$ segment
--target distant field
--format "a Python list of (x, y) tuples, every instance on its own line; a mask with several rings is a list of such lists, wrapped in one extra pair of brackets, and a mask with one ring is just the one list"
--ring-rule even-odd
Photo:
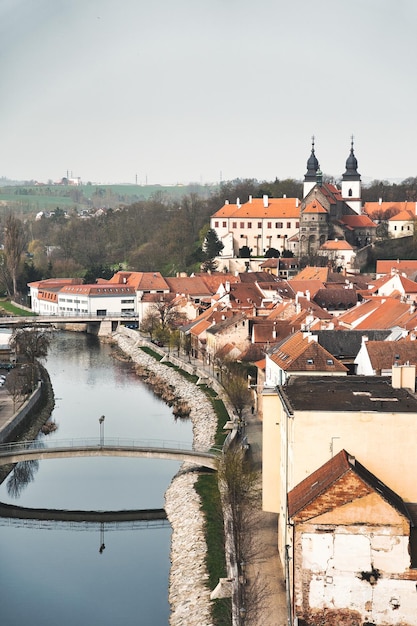
[(132, 185), (99, 185), (89, 184), (76, 187), (48, 185), (42, 186), (6, 186), (0, 187), (0, 206), (20, 211), (24, 213), (36, 213), (43, 210), (50, 211), (57, 207), (67, 210), (74, 209), (84, 209), (92, 205), (97, 206), (115, 207), (124, 204), (130, 204), (137, 201), (146, 200), (158, 194), (162, 194), (168, 198), (179, 198), (190, 193), (195, 193), (205, 198), (218, 187), (197, 185), (181, 186), (170, 186), (150, 185), (146, 186)]

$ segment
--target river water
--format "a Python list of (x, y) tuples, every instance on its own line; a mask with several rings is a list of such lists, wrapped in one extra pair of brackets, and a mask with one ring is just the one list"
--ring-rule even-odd
[[(115, 529), (109, 525), (66, 524), (9, 522), (0, 519), (0, 626), (74, 626), (98, 625), (103, 626), (164, 626), (169, 620), (168, 585), (171, 530), (169, 524), (124, 524)], [(100, 344), (95, 337), (73, 333), (56, 333), (53, 338), (46, 364), (56, 397), (56, 405), (52, 416), (59, 428), (47, 440), (100, 436), (99, 417), (104, 414), (104, 437), (125, 437), (139, 439), (162, 439), (189, 443), (192, 439), (191, 423), (173, 419), (171, 409), (153, 395), (134, 373), (129, 365), (112, 359), (109, 346)], [(16, 484), (11, 475), (0, 486), (0, 501), (33, 508), (107, 511), (158, 508), (164, 507), (164, 493), (180, 466), (179, 462), (151, 459), (94, 457), (85, 458), (45, 460), (35, 463), (26, 485)]]

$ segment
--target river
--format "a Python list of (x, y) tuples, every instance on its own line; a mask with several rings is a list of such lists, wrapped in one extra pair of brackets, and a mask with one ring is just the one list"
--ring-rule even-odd
[[(102, 626), (164, 626), (169, 621), (168, 584), (171, 529), (168, 523), (155, 525), (135, 522), (135, 528), (126, 524), (119, 527), (81, 524), (75, 525), (52, 523), (29, 524), (0, 520), (0, 623), (4, 626), (57, 626), (84, 626), (95, 624)], [(134, 373), (129, 365), (111, 358), (111, 348), (91, 336), (77, 333), (55, 333), (53, 337), (46, 364), (55, 393), (56, 405), (52, 416), (59, 428), (48, 439), (99, 437), (99, 417), (104, 414), (104, 437), (122, 437), (192, 442), (191, 423), (173, 419), (171, 409), (153, 395)], [(11, 495), (11, 474), (0, 486), (0, 501), (33, 508), (82, 510), (114, 510), (160, 508), (164, 506), (164, 492), (181, 464), (174, 461), (147, 459), (95, 457), (42, 461), (36, 463), (26, 485), (13, 484), (17, 497)]]

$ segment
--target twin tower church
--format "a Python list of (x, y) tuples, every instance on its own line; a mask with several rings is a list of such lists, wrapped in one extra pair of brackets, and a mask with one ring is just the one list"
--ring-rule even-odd
[(300, 207), (299, 257), (315, 255), (327, 241), (344, 240), (354, 248), (361, 248), (373, 242), (376, 236), (376, 224), (367, 216), (362, 213), (361, 186), (361, 179), (358, 169), (358, 163), (354, 153), (353, 139), (352, 138), (350, 153), (346, 161), (346, 168), (339, 187), (334, 184), (323, 182), (323, 176), (315, 153), (314, 140), (313, 140), (311, 154), (307, 162), (307, 171), (304, 178), (303, 191), (303, 200)]
[(358, 163), (354, 153), (353, 139), (340, 187), (323, 181), (323, 177), (317, 157), (313, 138), (311, 153), (307, 162), (307, 171), (304, 177), (303, 188), (303, 199), (293, 198), (251, 198), (243, 204), (237, 199), (235, 205), (228, 202), (211, 217), (211, 225), (224, 245), (222, 257), (238, 257), (242, 248), (249, 249), (251, 256), (256, 257), (267, 255), (269, 249), (278, 250), (281, 255), (286, 251), (290, 251), (297, 257), (313, 257), (317, 255), (327, 256), (332, 251), (347, 250), (351, 253), (372, 243), (376, 236), (376, 224), (366, 215), (362, 214), (361, 187), (361, 178), (358, 172)]

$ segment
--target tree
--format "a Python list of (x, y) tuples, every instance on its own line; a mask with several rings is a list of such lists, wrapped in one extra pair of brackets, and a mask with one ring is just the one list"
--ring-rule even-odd
[(280, 253), (277, 249), (273, 248), (269, 248), (265, 254), (265, 258), (278, 258), (280, 257)]
[(20, 220), (10, 213), (5, 217), (4, 228), (4, 256), (5, 264), (10, 275), (12, 283), (11, 295), (16, 296), (18, 291), (17, 287), (19, 266), (21, 261), (23, 251), (25, 250), (27, 240), (23, 224)]
[(149, 308), (150, 311), (156, 312), (159, 316), (159, 321), (162, 329), (174, 330), (187, 321), (186, 315), (178, 309), (178, 307), (170, 301), (162, 299), (161, 301), (153, 303)]
[(203, 250), (207, 258), (213, 258), (217, 257), (224, 247), (224, 244), (220, 240), (215, 230), (210, 228), (206, 233), (203, 246)]
[(160, 317), (159, 312), (155, 309), (151, 307), (147, 309), (146, 313), (141, 321), (140, 326), (140, 330), (144, 332), (149, 334), (152, 341), (154, 332), (160, 324)]
[(242, 417), (243, 411), (251, 402), (252, 398), (250, 390), (246, 379), (241, 375), (229, 372), (224, 380), (223, 385), (227, 395), (240, 420)]
[(10, 340), (10, 346), (13, 351), (14, 349), (19, 360), (19, 354), (27, 364), (30, 369), (31, 379), (31, 387), (33, 391), (35, 385), (37, 368), (37, 361), (46, 358), (48, 351), (51, 336), (50, 332), (44, 328), (34, 324), (32, 327), (18, 326), (15, 329)]

